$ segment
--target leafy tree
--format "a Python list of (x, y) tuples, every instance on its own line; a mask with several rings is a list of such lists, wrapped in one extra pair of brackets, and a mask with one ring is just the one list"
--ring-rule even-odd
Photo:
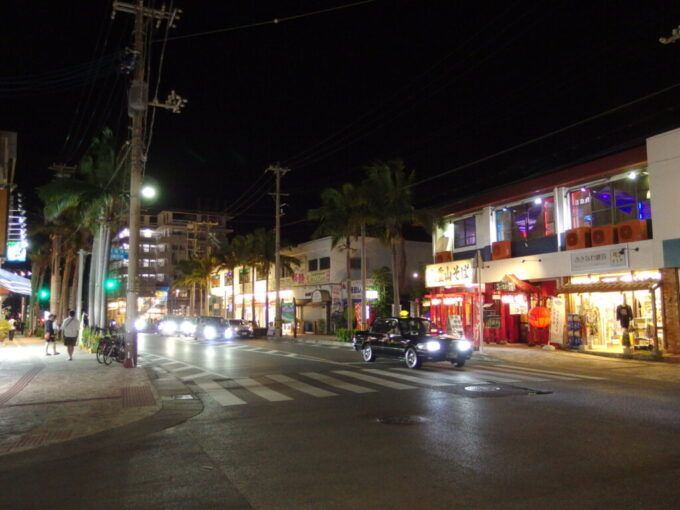
[[(321, 207), (308, 211), (308, 218), (320, 222), (314, 233), (314, 237), (330, 236), (332, 240), (332, 245), (346, 252), (347, 309), (351, 309), (351, 270), (352, 238), (356, 238), (360, 235), (363, 216), (357, 213), (364, 210), (359, 207), (361, 203), (361, 193), (354, 185), (347, 183), (342, 185), (339, 189), (331, 188), (324, 189), (320, 195)], [(347, 312), (347, 329), (353, 329), (353, 313)]]
[[(208, 290), (210, 287), (210, 280), (216, 273), (220, 266), (220, 260), (214, 256), (207, 256), (197, 259), (192, 259), (181, 261), (178, 265), (178, 269), (182, 275), (173, 283), (173, 288), (179, 288), (196, 287), (199, 289), (200, 303), (199, 313), (202, 315), (209, 315)], [(193, 315), (194, 310), (190, 309)]]
[(392, 272), (388, 267), (384, 266), (371, 272), (371, 277), (374, 285), (378, 293), (378, 298), (373, 307), (377, 316), (380, 317), (386, 317), (391, 315), (391, 298), (393, 290), (392, 287)]

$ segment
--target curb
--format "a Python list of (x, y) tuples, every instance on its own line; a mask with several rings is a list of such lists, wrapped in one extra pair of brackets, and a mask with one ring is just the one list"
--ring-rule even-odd
[(182, 382), (168, 372), (160, 375), (151, 368), (143, 367), (160, 398), (161, 409), (153, 415), (118, 427), (82, 437), (12, 454), (2, 455), (0, 465), (0, 473), (48, 461), (71, 457), (92, 451), (111, 447), (115, 448), (121, 444), (140, 439), (148, 435), (180, 424), (202, 412), (204, 408), (202, 401)]

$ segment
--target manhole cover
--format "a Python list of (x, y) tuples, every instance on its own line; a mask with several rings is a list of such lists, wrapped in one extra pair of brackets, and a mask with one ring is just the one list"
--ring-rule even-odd
[(486, 393), (500, 391), (501, 387), (497, 386), (487, 385), (473, 385), (469, 386), (466, 386), (464, 389), (467, 391), (473, 392)]
[(385, 417), (377, 418), (376, 422), (390, 425), (411, 425), (423, 423), (429, 421), (425, 418), (420, 416), (392, 416), (390, 417)]

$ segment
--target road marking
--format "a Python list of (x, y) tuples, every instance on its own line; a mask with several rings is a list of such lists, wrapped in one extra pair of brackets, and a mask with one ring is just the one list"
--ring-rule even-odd
[(268, 350), (264, 352), (268, 354), (285, 354), (281, 352), (276, 350)]
[(269, 401), (277, 401), (292, 400), (292, 398), (288, 396), (270, 389), (252, 378), (238, 378), (231, 380), (251, 392)]
[(247, 402), (237, 397), (217, 383), (213, 381), (197, 381), (196, 384), (204, 390), (206, 394), (217, 402), (222, 406), (228, 406), (246, 404)]
[(161, 364), (161, 367), (170, 370), (168, 371), (172, 371), (172, 369), (170, 367), (173, 365), (178, 365), (179, 367), (186, 366), (185, 364), (177, 361), (172, 361), (168, 363)]
[(434, 380), (434, 378), (424, 378), (415, 376), (392, 372), (386, 370), (374, 369), (364, 369), (363, 371), (371, 374), (387, 376), (400, 379), (431, 386), (449, 386), (455, 383), (452, 382), (443, 382)]
[[(420, 370), (419, 375), (426, 377), (444, 379), (453, 381), (458, 384), (477, 384), (485, 382), (480, 378), (471, 376), (469, 372), (451, 372)], [(394, 371), (407, 372), (413, 375), (413, 370), (406, 368), (395, 368)], [(503, 382), (516, 382), (514, 381), (507, 380)]]
[(301, 375), (317, 380), (327, 385), (355, 393), (363, 393), (374, 392), (377, 390), (345, 382), (336, 378), (315, 372), (303, 372)]
[(172, 370), (173, 374), (177, 374), (180, 372), (186, 371), (189, 370), (196, 370), (196, 368), (189, 366), (185, 366), (185, 367), (177, 369), (178, 370)]
[[(487, 373), (494, 377), (494, 380), (498, 380), (502, 382), (502, 378), (505, 376), (513, 375), (517, 377), (520, 380), (538, 382), (543, 382), (547, 380), (545, 376), (541, 378), (514, 371), (499, 371), (488, 369), (485, 367), (475, 367), (475, 369), (480, 371), (486, 375)], [(517, 378), (513, 381), (508, 380), (505, 382), (517, 382)]]
[(215, 374), (202, 371), (198, 373), (179, 377), (181, 381), (188, 381), (195, 380), (200, 378), (209, 377), (214, 377), (214, 375)]
[(562, 376), (566, 376), (566, 378), (573, 378), (595, 380), (607, 380), (603, 377), (590, 376), (558, 371), (545, 370), (511, 365), (502, 365), (504, 366), (494, 367), (495, 368), (500, 368), (525, 371), (533, 372), (541, 374), (557, 375)]
[(283, 384), (295, 390), (317, 397), (322, 397), (337, 396), (337, 394), (308, 384), (294, 379), (282, 374), (278, 374), (274, 375), (267, 375), (268, 378)]
[(388, 387), (394, 389), (415, 389), (415, 387), (396, 382), (378, 378), (372, 376), (350, 371), (339, 370), (333, 372), (347, 377), (351, 377), (378, 385)]

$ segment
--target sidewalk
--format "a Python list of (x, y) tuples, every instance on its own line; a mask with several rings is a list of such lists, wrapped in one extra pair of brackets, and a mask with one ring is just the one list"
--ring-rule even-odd
[[(95, 354), (78, 349), (74, 352), (73, 361), (69, 361), (65, 346), (60, 342), (56, 343), (59, 355), (45, 356), (45, 343), (40, 338), (17, 338), (11, 342), (7, 340), (0, 345), (0, 456), (5, 456), (98, 434), (123, 427), (157, 415), (162, 408), (163, 379), (143, 368), (125, 369), (118, 362), (108, 366), (97, 363)], [(174, 392), (186, 391), (171, 384)]]

